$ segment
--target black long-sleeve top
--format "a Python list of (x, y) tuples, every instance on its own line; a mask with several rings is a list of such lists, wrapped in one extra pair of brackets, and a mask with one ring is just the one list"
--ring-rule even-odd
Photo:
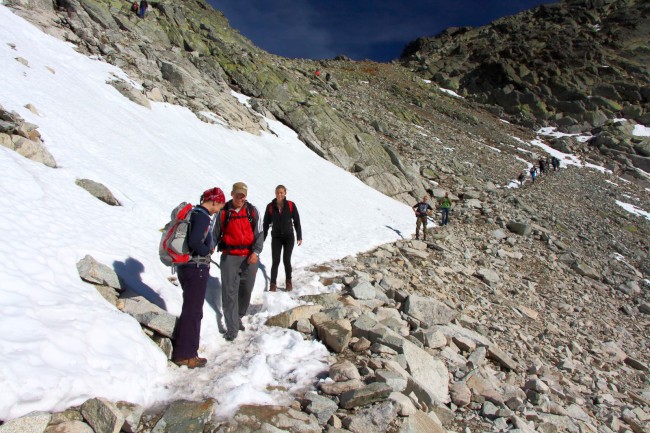
[(204, 207), (199, 205), (192, 212), (190, 219), (190, 228), (188, 238), (188, 244), (192, 257), (209, 257), (214, 249), (214, 245), (211, 227), (212, 223), (212, 219), (209, 214), (208, 210)]
[(280, 237), (293, 236), (293, 229), (295, 228), (297, 241), (302, 241), (302, 232), (299, 214), (296, 204), (286, 199), (281, 213), (277, 205), (277, 199), (274, 199), (267, 205), (263, 221), (264, 238), (267, 237), (269, 226), (271, 226), (271, 237)]

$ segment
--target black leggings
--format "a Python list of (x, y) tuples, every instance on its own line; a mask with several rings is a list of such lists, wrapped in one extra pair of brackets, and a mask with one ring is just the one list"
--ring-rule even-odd
[(288, 236), (284, 237), (272, 237), (272, 257), (271, 280), (271, 284), (276, 284), (281, 252), (284, 247), (284, 252), (282, 256), (285, 272), (286, 279), (290, 281), (292, 273), (291, 260), (292, 251), (294, 246), (295, 240), (293, 236)]

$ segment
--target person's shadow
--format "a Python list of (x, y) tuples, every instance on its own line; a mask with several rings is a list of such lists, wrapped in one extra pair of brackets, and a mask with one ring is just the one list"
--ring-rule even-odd
[(208, 304), (212, 307), (216, 314), (216, 319), (218, 327), (220, 333), (225, 333), (226, 329), (223, 320), (222, 291), (222, 287), (220, 279), (209, 275), (208, 279), (205, 299)]
[(265, 284), (264, 291), (268, 291), (270, 279), (266, 271), (266, 267), (260, 260), (258, 268), (258, 272), (261, 272), (264, 278), (265, 282)]
[(404, 239), (404, 236), (403, 236), (401, 231), (390, 226), (386, 225), (385, 227), (386, 227), (391, 230), (395, 232), (401, 239)]
[(139, 261), (129, 256), (124, 262), (116, 261), (113, 262), (113, 268), (121, 282), (123, 283), (125, 287), (147, 299), (149, 301), (161, 308), (166, 310), (166, 305), (164, 299), (150, 287), (143, 282), (141, 275), (144, 271), (144, 265)]

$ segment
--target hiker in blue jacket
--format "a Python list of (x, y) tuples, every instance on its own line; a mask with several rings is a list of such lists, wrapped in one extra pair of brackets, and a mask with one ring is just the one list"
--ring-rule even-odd
[(295, 203), (286, 199), (286, 187), (282, 185), (278, 185), (275, 190), (275, 198), (267, 205), (263, 221), (264, 239), (267, 237), (269, 226), (272, 226), (271, 232), (272, 242), (272, 257), (271, 280), (269, 290), (273, 292), (277, 291), (277, 277), (281, 253), (284, 248), (282, 256), (285, 271), (286, 291), (290, 291), (293, 289), (292, 280), (292, 275), (291, 256), (295, 242), (294, 235), (294, 227), (299, 247), (302, 243), (302, 233), (299, 213)]
[(201, 322), (203, 314), (203, 308), (209, 275), (210, 257), (216, 247), (213, 238), (213, 229), (214, 223), (212, 216), (223, 208), (225, 204), (225, 197), (223, 191), (216, 187), (205, 191), (201, 196), (199, 205), (192, 209), (188, 234), (188, 245), (191, 257), (189, 262), (177, 265), (177, 274), (183, 293), (183, 300), (182, 309), (174, 332), (172, 362), (179, 366), (186, 366), (191, 369), (205, 366), (208, 361), (204, 358), (197, 357), (200, 338)]
[(140, 6), (138, 15), (140, 18), (144, 18), (149, 5), (148, 4), (147, 0), (141, 0), (140, 2)]

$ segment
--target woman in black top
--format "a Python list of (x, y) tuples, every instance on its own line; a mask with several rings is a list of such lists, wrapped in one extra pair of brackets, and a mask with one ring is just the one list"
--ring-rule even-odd
[(294, 227), (296, 232), (297, 242), (299, 246), (302, 244), (302, 234), (299, 214), (296, 206), (292, 201), (286, 200), (286, 187), (282, 185), (278, 185), (275, 190), (275, 194), (276, 198), (267, 205), (263, 221), (264, 238), (266, 239), (270, 225), (272, 227), (271, 231), (272, 243), (272, 261), (270, 291), (276, 291), (277, 287), (277, 277), (280, 257), (283, 247), (284, 251), (282, 258), (285, 270), (286, 284), (286, 290), (290, 292), (293, 288), (291, 279), (292, 273), (291, 260), (291, 256), (295, 241), (294, 236)]

